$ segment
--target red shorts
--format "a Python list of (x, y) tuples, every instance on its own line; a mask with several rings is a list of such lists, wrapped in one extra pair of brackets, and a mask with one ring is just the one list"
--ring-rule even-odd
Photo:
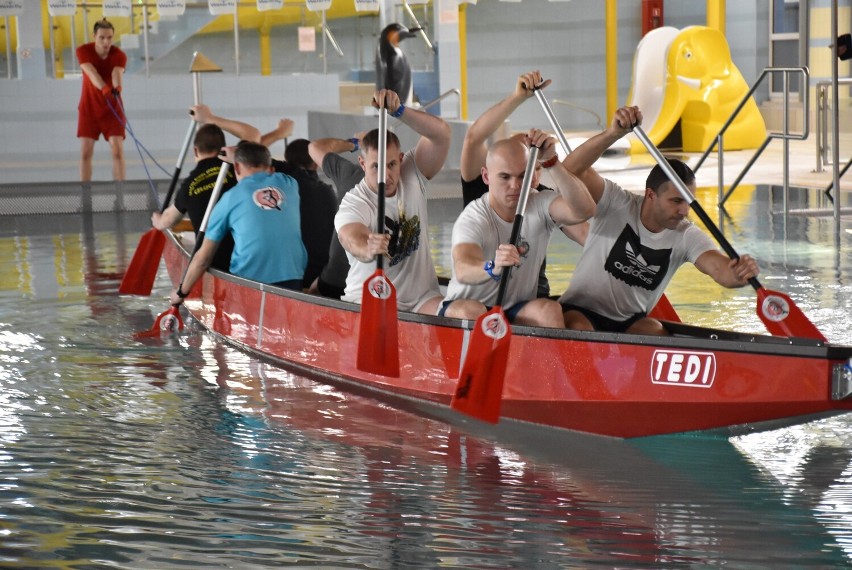
[(109, 140), (110, 137), (117, 136), (125, 139), (124, 117), (120, 108), (113, 107), (115, 113), (104, 103), (103, 108), (93, 113), (81, 108), (79, 109), (77, 135), (78, 138), (84, 137), (96, 140), (103, 134), (105, 140)]

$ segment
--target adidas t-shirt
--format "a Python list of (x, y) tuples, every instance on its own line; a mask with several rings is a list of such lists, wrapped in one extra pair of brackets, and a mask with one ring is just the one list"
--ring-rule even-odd
[(676, 229), (652, 233), (641, 224), (639, 217), (643, 196), (628, 192), (610, 180), (605, 180), (605, 186), (594, 217), (590, 221), (589, 235), (567, 291), (559, 298), (560, 302), (580, 306), (617, 321), (623, 321), (638, 313), (650, 311), (658, 301), (678, 267), (686, 261), (694, 263), (702, 253), (716, 248), (713, 241), (689, 220), (683, 220)]

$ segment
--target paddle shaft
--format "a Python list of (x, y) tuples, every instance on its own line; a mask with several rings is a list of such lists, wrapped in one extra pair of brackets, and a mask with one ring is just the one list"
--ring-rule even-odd
[(549, 122), (566, 153), (570, 154), (572, 150), (563, 131), (557, 121), (552, 109), (542, 91), (536, 87), (534, 93), (547, 117)]
[[(516, 210), (509, 242), (512, 246), (517, 246), (517, 242), (519, 238), (534, 174), (539, 151), (538, 147), (530, 147), (528, 160), (522, 183), (521, 191)], [(511, 272), (512, 266), (507, 266), (503, 270), (498, 288), (498, 292), (496, 302), (496, 306), (502, 306), (508, 283)]]
[(175, 170), (172, 177), (168, 191), (161, 207), (161, 214), (165, 211), (169, 204), (176, 188), (185, 159), (186, 155), (191, 144), (195, 133), (197, 124), (194, 119), (191, 123), (186, 135), (176, 163)]
[(222, 162), (220, 169), (203, 218), (199, 230), (196, 235), (195, 245), (186, 268), (179, 284), (178, 291), (182, 291), (182, 286), (193, 257), (194, 257), (203, 242), (208, 222), (213, 209), (221, 194), (224, 183), (230, 168), (230, 164), (226, 162)]
[[(383, 106), (379, 111), (378, 149), (377, 212), (377, 233), (384, 234), (385, 205), (386, 179), (387, 133), (387, 109)], [(383, 269), (383, 254), (378, 254), (376, 258), (377, 269)]]
[[(678, 190), (708, 230), (718, 242), (727, 255), (734, 260), (739, 260), (740, 256), (722, 233), (671, 166), (656, 146), (648, 137), (641, 127), (637, 125), (633, 127), (633, 131), (651, 154), (672, 183)], [(763, 287), (755, 276), (747, 281), (756, 291)]]

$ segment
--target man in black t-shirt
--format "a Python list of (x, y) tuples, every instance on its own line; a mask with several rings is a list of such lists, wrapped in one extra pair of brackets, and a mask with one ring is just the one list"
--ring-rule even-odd
[[(161, 231), (174, 227), (187, 214), (197, 235), (223, 162), (218, 156), (220, 151), (225, 145), (225, 135), (221, 128), (213, 124), (204, 124), (196, 131), (193, 150), (197, 165), (184, 180), (176, 194), (173, 203), (167, 207), (165, 211), (152, 213), (151, 220), (153, 227)], [(212, 266), (223, 271), (229, 271), (230, 258), (233, 247), (233, 239), (229, 236), (219, 245)], [(229, 170), (222, 191), (225, 192), (236, 184), (234, 172)]]

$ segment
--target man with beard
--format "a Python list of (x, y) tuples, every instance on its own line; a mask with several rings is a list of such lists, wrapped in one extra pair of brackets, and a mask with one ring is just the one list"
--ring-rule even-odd
[[(638, 107), (624, 107), (617, 110), (610, 126), (578, 147), (563, 161), (563, 165), (583, 181), (597, 205), (582, 254), (567, 290), (560, 298), (566, 327), (579, 330), (598, 330), (663, 335), (668, 334), (661, 322), (646, 315), (658, 301), (679, 266), (687, 260), (724, 287), (733, 288), (744, 286), (759, 273), (757, 262), (747, 254), (734, 261), (717, 249), (711, 239), (696, 226), (686, 219), (690, 206), (659, 165), (654, 167), (647, 178), (645, 191), (642, 195), (631, 193), (599, 175), (592, 166), (611, 145), (630, 131), (633, 125), (640, 124), (642, 117)], [(669, 163), (687, 187), (695, 193), (695, 174), (684, 162), (669, 158)]]

